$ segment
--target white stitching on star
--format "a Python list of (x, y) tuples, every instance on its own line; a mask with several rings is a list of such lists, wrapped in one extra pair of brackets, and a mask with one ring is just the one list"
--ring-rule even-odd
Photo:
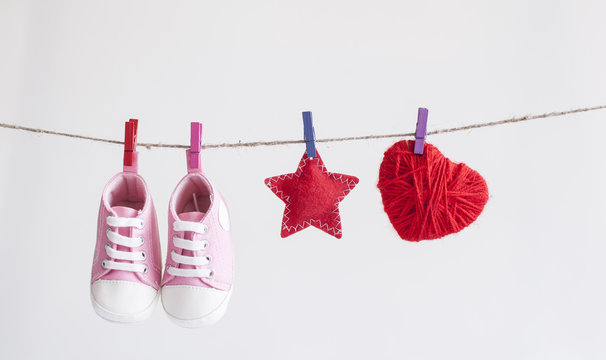
[[(314, 159), (307, 158), (305, 162), (301, 162), (295, 173), (281, 175), (272, 177), (266, 180), (266, 185), (279, 197), (284, 201), (286, 205), (283, 218), (282, 228), (287, 230), (290, 234), (294, 231), (299, 231), (309, 226), (312, 226), (312, 222), (318, 222), (320, 229), (325, 228), (327, 233), (334, 235), (341, 235), (342, 233), (340, 215), (338, 209), (338, 205), (352, 189), (356, 186), (356, 182), (352, 180), (344, 179), (342, 174), (336, 174), (328, 172), (324, 164), (319, 164), (319, 156)], [(328, 223), (324, 223), (320, 220), (313, 219), (294, 226), (288, 226), (286, 223), (291, 219), (287, 216), (291, 211), (289, 207), (291, 206), (290, 197), (286, 195), (273, 184), (286, 178), (291, 179), (295, 176), (300, 177), (303, 171), (303, 167), (307, 165), (307, 161), (316, 161), (316, 165), (320, 167), (322, 172), (348, 186), (348, 188), (343, 191), (342, 195), (337, 198), (337, 202), (333, 204), (335, 208), (331, 213), (335, 214), (336, 225), (332, 227), (329, 227)]]

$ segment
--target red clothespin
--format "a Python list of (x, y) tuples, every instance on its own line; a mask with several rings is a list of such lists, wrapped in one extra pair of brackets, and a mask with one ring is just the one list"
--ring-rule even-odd
[(202, 147), (202, 124), (198, 122), (192, 122), (191, 125), (190, 148), (187, 152), (188, 166), (188, 171), (197, 171), (201, 170), (201, 159), (200, 154)]
[(414, 154), (422, 155), (423, 154), (425, 138), (426, 138), (427, 128), (428, 109), (424, 108), (418, 108), (418, 117), (416, 129), (414, 148)]
[(137, 135), (138, 127), (138, 119), (131, 119), (125, 123), (124, 157), (123, 164), (125, 172), (137, 172), (138, 164), (138, 153), (136, 150)]

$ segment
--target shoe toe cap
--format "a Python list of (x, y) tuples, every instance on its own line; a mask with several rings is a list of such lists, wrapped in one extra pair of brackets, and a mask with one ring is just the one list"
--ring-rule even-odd
[(157, 290), (147, 285), (129, 281), (109, 280), (98, 280), (92, 284), (91, 289), (93, 299), (99, 307), (110, 313), (126, 315), (141, 313), (147, 309), (153, 304), (157, 294)]
[(205, 287), (181, 285), (176, 285), (172, 286), (164, 286), (162, 289), (162, 301), (165, 311), (171, 316), (180, 320), (193, 320), (203, 318), (224, 307), (228, 297), (229, 292)]

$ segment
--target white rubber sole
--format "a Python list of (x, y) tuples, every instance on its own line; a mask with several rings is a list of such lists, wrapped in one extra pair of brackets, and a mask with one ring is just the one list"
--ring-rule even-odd
[(180, 326), (186, 328), (192, 329), (212, 325), (216, 323), (223, 317), (227, 310), (233, 289), (233, 284), (232, 287), (223, 301), (218, 308), (214, 310), (210, 313), (201, 318), (185, 320), (174, 317), (164, 309), (171, 321)]
[(153, 312), (158, 301), (160, 295), (160, 291), (157, 291), (156, 295), (152, 301), (147, 308), (140, 312), (135, 314), (120, 314), (112, 312), (104, 308), (96, 302), (93, 295), (91, 290), (90, 296), (93, 307), (96, 313), (102, 318), (109, 321), (119, 323), (134, 323), (143, 321), (150, 317)]

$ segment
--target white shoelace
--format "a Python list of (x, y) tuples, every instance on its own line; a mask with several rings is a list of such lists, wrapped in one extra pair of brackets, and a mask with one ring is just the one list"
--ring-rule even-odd
[[(172, 266), (168, 266), (166, 270), (170, 275), (184, 277), (197, 277), (212, 278), (214, 273), (212, 269), (184, 269)], [(211, 257), (207, 255), (201, 256), (186, 256), (177, 253), (173, 250), (171, 253), (171, 258), (175, 263), (179, 264), (199, 266), (207, 265), (212, 261)], [(191, 251), (201, 251), (207, 249), (208, 245), (208, 241), (195, 241), (181, 238), (174, 236), (172, 240), (174, 247)], [(207, 226), (196, 222), (184, 221), (178, 220), (173, 223), (173, 231), (183, 231), (192, 232), (203, 235), (208, 231)]]
[[(137, 263), (117, 262), (112, 260), (143, 261), (147, 258), (144, 251), (123, 251), (115, 249), (108, 243), (105, 243), (105, 250), (110, 259), (103, 259), (101, 264), (103, 268), (113, 270), (119, 270), (144, 273), (148, 272), (148, 265)], [(143, 246), (144, 241), (144, 237), (137, 237), (133, 238), (124, 236), (108, 228), (106, 231), (106, 236), (111, 243), (121, 246), (131, 248)], [(143, 220), (135, 218), (127, 218), (107, 216), (107, 224), (112, 227), (135, 227), (141, 230), (144, 226)]]

